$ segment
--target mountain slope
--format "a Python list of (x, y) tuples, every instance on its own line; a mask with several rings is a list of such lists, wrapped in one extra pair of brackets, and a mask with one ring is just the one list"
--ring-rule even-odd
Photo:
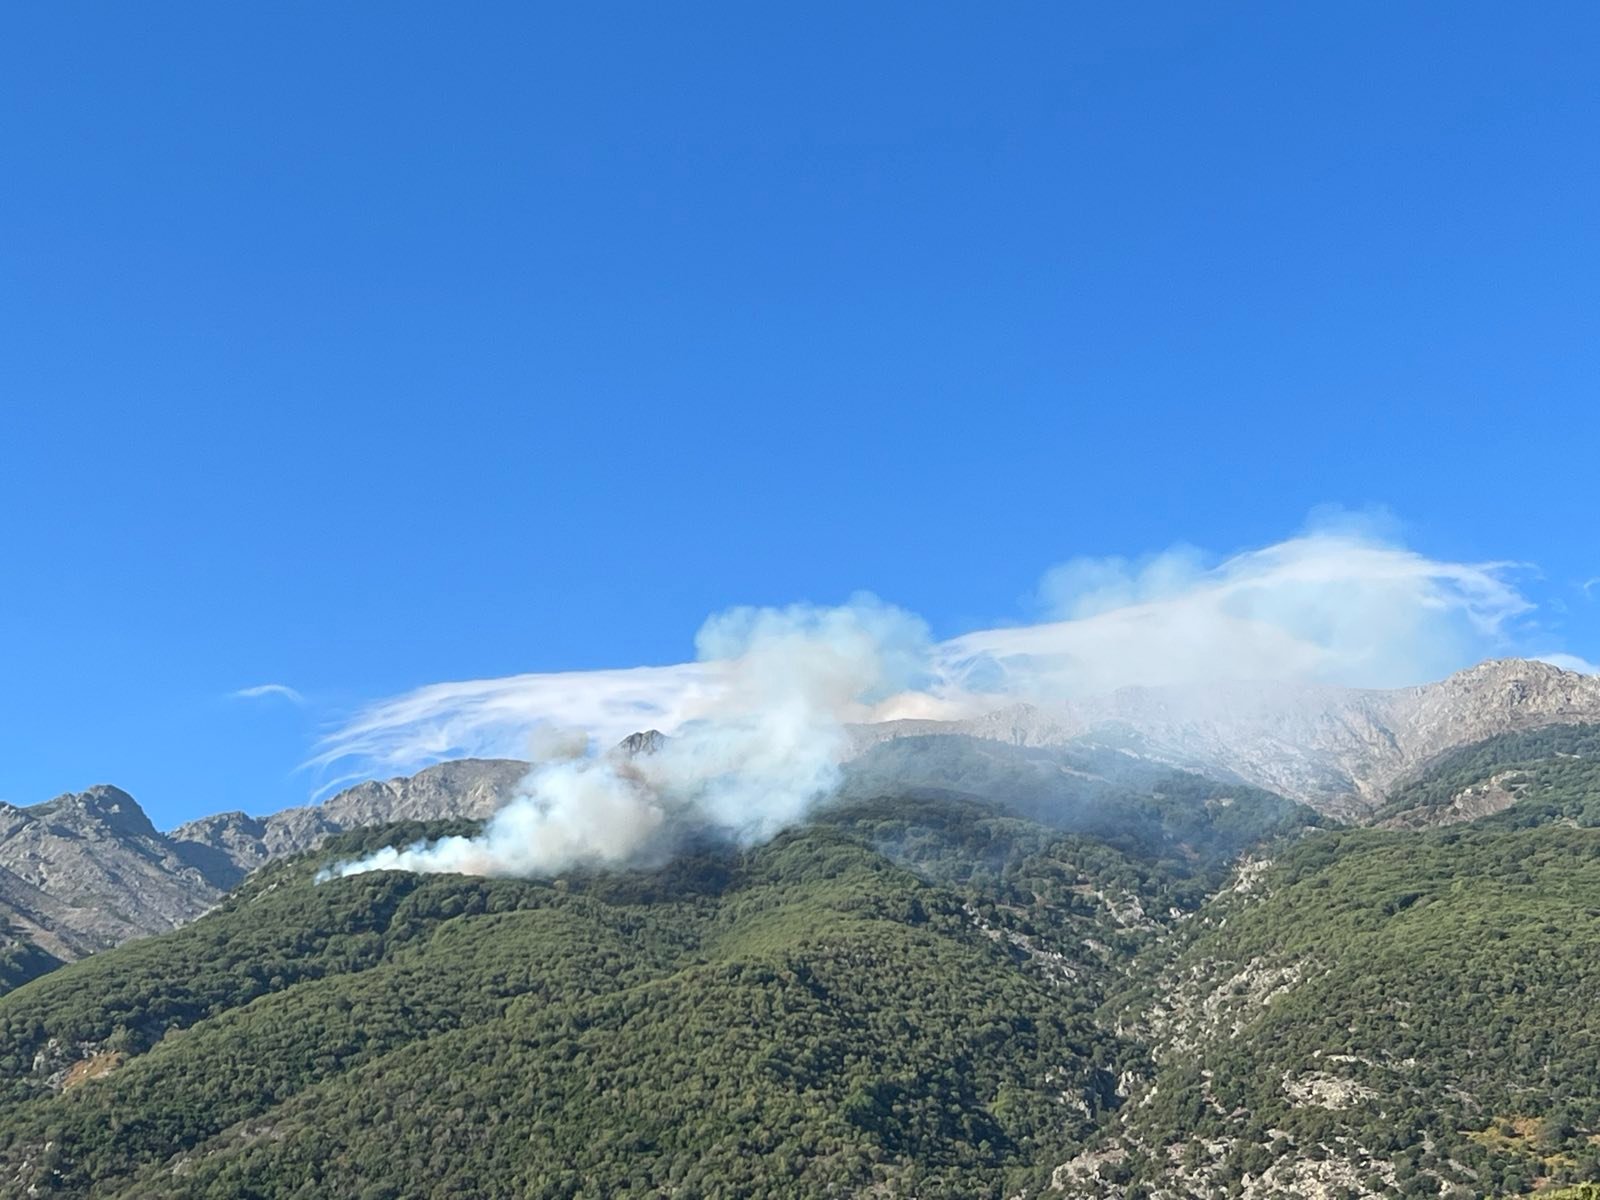
[(106, 784), (26, 808), (0, 804), (0, 931), (6, 931), (0, 954), (12, 967), (0, 969), (0, 992), (45, 969), (135, 938), (173, 929), (203, 914), (251, 871), (273, 858), (308, 850), (339, 831), (398, 820), (486, 816), (526, 772), (526, 764), (501, 760), (463, 760), (430, 768), (412, 777), (356, 785), (320, 804), (253, 819), (241, 813), (217, 814), (161, 834), (130, 795)]
[[(575, 875), (548, 883), (378, 873), (313, 885), (319, 855), (274, 864), (214, 913), (184, 929), (73, 964), (0, 1000), (0, 1189), (19, 1194), (32, 1187), (107, 1197), (468, 1194), (489, 1197), (659, 1194), (1003, 1196), (1084, 1142), (1141, 1056), (1090, 1019), (1107, 968), (1096, 949), (1125, 928), (1094, 900), (1058, 927), (1073, 939), (1070, 959), (1041, 947), (1049, 932), (994, 925), (961, 889), (921, 879), (863, 843), (853, 827), (861, 813), (740, 853), (711, 847), (659, 871)], [(1063, 887), (1115, 892), (1120, 855), (1100, 848), (1080, 864), (1056, 860)], [(330, 842), (327, 854), (359, 852), (381, 839), (370, 835)], [(415, 825), (385, 835), (394, 842), (417, 837)]]
[(846, 765), (840, 792), (844, 799), (911, 794), (965, 796), (1057, 830), (1091, 835), (1134, 855), (1167, 862), (1171, 866), (1228, 864), (1245, 847), (1320, 823), (1314, 811), (1275, 794), (1237, 782), (1226, 783), (1118, 751), (1072, 743), (1062, 746), (1026, 746), (966, 735), (944, 734), (898, 738), (871, 746)]
[(1600, 993), (1600, 831), (1547, 824), (1525, 829), (1468, 828), (1424, 833), (1363, 830), (1316, 833), (1285, 851), (1273, 865), (1257, 865), (1204, 909), (1163, 952), (1146, 958), (1143, 982), (1107, 1009), (1107, 1019), (1146, 1042), (1157, 1064), (1098, 1149), (1062, 1171), (1071, 1195), (1201, 1197), (1218, 1188), (1246, 1195), (1320, 1195), (1318, 1188), (1391, 1196), (1520, 1194), (1542, 1178), (1600, 1178), (1600, 1025), (1589, 998)]
[(1556, 820), (1583, 826), (1600, 825), (1600, 725), (1579, 723), (1499, 735), (1450, 752), (1393, 791), (1388, 802), (1374, 817), (1376, 823), (1389, 828), (1429, 828), (1474, 821), (1483, 826), (1516, 827)]
[(169, 929), (197, 917), (222, 895), (220, 887), (176, 844), (156, 830), (130, 796), (116, 788), (104, 785), (29, 807), (0, 806), (0, 918), (19, 936), (55, 958), (74, 958), (140, 935)]
[[(1499, 816), (1445, 830), (1307, 829), (1281, 799), (1207, 781), (1125, 794), (1109, 759), (939, 737), (882, 747), (890, 778), (916, 763), (967, 788), (1006, 786), (991, 798), (944, 789), (879, 794), (868, 772), (812, 822), (751, 851), (704, 843), (658, 870), (576, 871), (546, 882), (380, 872), (314, 884), (320, 863), (473, 826), (414, 823), (335, 836), (318, 852), (268, 864), (214, 911), (183, 928), (74, 963), (0, 997), (0, 1194), (202, 1197), (332, 1195), (823, 1195), (1161, 1198), (1518, 1195), (1544, 1180), (1600, 1179), (1600, 1024), (1588, 999), (1600, 991), (1600, 833), (1536, 805), (1524, 829)], [(1077, 829), (1087, 810), (1047, 798), (1094, 798), (1097, 832)], [(1133, 778), (1164, 769), (1127, 759)]]

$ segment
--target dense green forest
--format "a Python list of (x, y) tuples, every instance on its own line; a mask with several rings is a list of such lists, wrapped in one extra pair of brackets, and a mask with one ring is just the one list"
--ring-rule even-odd
[[(375, 873), (315, 884), (323, 862), (472, 826), (457, 822), (366, 830), (258, 871), (216, 911), (186, 927), (41, 975), (0, 998), (0, 1194), (132, 1197), (680, 1196), (1493, 1196), (1600, 1178), (1600, 828), (1581, 828), (1585, 731), (1570, 730), (1451, 755), (1409, 785), (1413, 810), (1505, 769), (1553, 771), (1501, 814), (1424, 831), (1336, 828), (1277, 796), (1137, 764), (1035, 754), (908, 746), (875, 756), (811, 823), (750, 850), (706, 840), (653, 870), (577, 871), (546, 881)], [(893, 771), (961, 785), (873, 792)]]
[(60, 960), (34, 944), (15, 930), (0, 926), (0, 996), (9, 991), (62, 965)]
[[(859, 810), (744, 853), (710, 847), (658, 871), (579, 875), (546, 883), (384, 873), (313, 885), (318, 859), (283, 862), (260, 873), (217, 912), (173, 934), (129, 945), (44, 977), (0, 1000), (0, 1183), (110, 1196), (374, 1195), (609, 1196), (630, 1189), (704, 1195), (853, 1193), (878, 1181), (908, 1195), (1010, 1195), (1090, 1135), (1140, 1051), (1095, 1024), (1107, 955), (1084, 947), (1085, 930), (1122, 931), (1103, 902), (1064, 902), (1161, 876), (1100, 845), (1053, 844), (1040, 828), (955, 805), (944, 823), (995, 847), (1001, 875), (1049, 875), (1064, 901), (1045, 929), (996, 900), (982, 917), (968, 888), (937, 884), (893, 862), (858, 835)], [(360, 852), (377, 834), (330, 844), (326, 856)], [(1041, 947), (1055, 935), (1072, 955), (1058, 960)], [(917, 840), (892, 811), (876, 818)]]

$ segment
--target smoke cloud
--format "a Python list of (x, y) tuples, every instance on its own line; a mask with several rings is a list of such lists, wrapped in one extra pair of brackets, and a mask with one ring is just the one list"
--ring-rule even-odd
[(1208, 566), (1196, 551), (1180, 548), (1136, 565), (1122, 560), (1074, 560), (1048, 573), (1040, 590), (1059, 620), (1025, 627), (979, 631), (942, 644), (943, 674), (971, 689), (1045, 700), (1100, 694), (1126, 686), (1191, 686), (1233, 680), (1316, 682), (1365, 687), (1399, 687), (1434, 679), (1489, 654), (1508, 651), (1511, 623), (1532, 607), (1506, 577), (1514, 565), (1445, 563), (1352, 532), (1311, 533)]
[[(574, 864), (633, 862), (661, 851), (668, 833), (689, 826), (715, 828), (747, 841), (762, 839), (800, 818), (836, 784), (851, 721), (976, 715), (1018, 701), (1048, 704), (1134, 685), (1179, 687), (1253, 679), (1397, 687), (1437, 678), (1488, 655), (1515, 652), (1519, 626), (1532, 607), (1511, 581), (1514, 564), (1439, 562), (1357, 530), (1319, 531), (1217, 561), (1186, 548), (1144, 560), (1075, 560), (1048, 572), (1038, 591), (1050, 621), (975, 631), (935, 643), (919, 618), (865, 596), (837, 609), (734, 610), (708, 621), (698, 636), (696, 661), (674, 666), (534, 675), (434, 685), (373, 705), (325, 741), (314, 764), (356, 764), (358, 778), (462, 755), (531, 755), (539, 760), (516, 798), (491, 820), (483, 835), (383, 853), (336, 869), (343, 873), (384, 868), (541, 876)], [(629, 758), (602, 752), (628, 734), (649, 727), (671, 736), (657, 753)]]
[[(849, 722), (871, 718), (877, 700), (920, 683), (929, 656), (926, 628), (912, 616), (864, 596), (841, 608), (738, 609), (708, 621), (696, 639), (701, 661), (670, 683), (670, 698), (649, 710), (681, 715), (674, 734), (652, 751), (630, 757), (614, 751), (595, 757), (564, 757), (536, 765), (511, 801), (493, 816), (481, 836), (448, 838), (337, 865), (329, 875), (346, 875), (378, 869), (530, 876), (550, 874), (578, 864), (636, 861), (664, 851), (671, 832), (709, 828), (745, 842), (761, 840), (801, 818), (812, 804), (836, 787)], [(614, 679), (607, 678), (598, 710), (610, 715), (618, 702)]]

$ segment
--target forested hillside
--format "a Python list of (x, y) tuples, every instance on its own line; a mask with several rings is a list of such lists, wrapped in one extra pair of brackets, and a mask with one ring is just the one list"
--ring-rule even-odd
[(0, 995), (61, 965), (60, 961), (14, 930), (0, 928)]
[[(1011, 1195), (1080, 1145), (1119, 1100), (1117, 1079), (1141, 1070), (1142, 1051), (1094, 1021), (1107, 974), (1161, 923), (1135, 916), (1134, 886), (1160, 896), (1174, 884), (1097, 843), (1055, 842), (1039, 827), (957, 808), (936, 823), (991, 846), (996, 876), (1046, 885), (1039, 912), (920, 877), (866, 844), (859, 814), (790, 834), (748, 854), (710, 848), (657, 872), (576, 876), (549, 883), (383, 873), (313, 885), (317, 857), (268, 867), (218, 912), (174, 934), (141, 942), (56, 972), (0, 1000), (5, 1090), (0, 1109), (0, 1168), (6, 1192), (31, 1186), (107, 1196), (374, 1195), (607, 1196), (630, 1188), (686, 1194), (852, 1194), (876, 1182), (904, 1195)], [(932, 824), (912, 827), (890, 812), (874, 818), (872, 833), (919, 845), (930, 863), (957, 857)], [(347, 854), (374, 842), (357, 836), (329, 848)]]
[[(411, 823), (340, 835), (318, 851), (265, 866), (214, 912), (186, 927), (66, 966), (0, 997), (0, 1194), (132, 1197), (418, 1196), (1119, 1196), (1123, 1197), (1511, 1195), (1600, 1174), (1600, 864), (1600, 829), (1579, 828), (1570, 796), (1530, 790), (1501, 813), (1449, 829), (1332, 829), (1307, 810), (1255, 789), (1232, 787), (1116, 756), (1095, 760), (948, 739), (883, 747), (812, 822), (751, 850), (705, 840), (657, 870), (576, 871), (547, 882), (385, 872), (314, 883), (324, 862), (475, 826)], [(1564, 730), (1559, 751), (1532, 740), (1472, 748), (1414, 781), (1414, 796), (1452, 797), (1459, 781), (1538, 760), (1568, 781), (1586, 733)], [(920, 773), (931, 785), (877, 793), (879, 783)]]
[(1600, 826), (1600, 724), (1549, 727), (1497, 736), (1444, 755), (1421, 774), (1395, 790), (1375, 819), (1382, 825), (1404, 828), (1431, 827), (1478, 819), (1484, 827), (1526, 827), (1554, 820), (1585, 826)]
[(1235, 1188), (1251, 1177), (1300, 1195), (1311, 1183), (1403, 1196), (1519, 1194), (1539, 1181), (1600, 1178), (1600, 1023), (1591, 1000), (1600, 993), (1600, 831), (1547, 825), (1517, 830), (1471, 828), (1419, 834), (1362, 830), (1315, 834), (1251, 870), (1184, 927), (1170, 954), (1154, 960), (1141, 985), (1109, 1006), (1117, 1025), (1149, 1047), (1159, 1067), (1106, 1143), (1107, 1159), (1079, 1163), (1082, 1194), (1107, 1195), (1106, 1181), (1164, 1191), (1179, 1163), (1188, 1194)]

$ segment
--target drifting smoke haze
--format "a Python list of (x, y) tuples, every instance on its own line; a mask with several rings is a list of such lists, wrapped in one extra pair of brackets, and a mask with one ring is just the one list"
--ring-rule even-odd
[[(576, 864), (638, 862), (662, 851), (666, 834), (689, 825), (758, 841), (799, 820), (836, 786), (852, 723), (907, 717), (972, 716), (1023, 700), (1044, 706), (1131, 685), (1189, 687), (1262, 680), (1388, 687), (1425, 682), (1486, 656), (1517, 648), (1518, 622), (1532, 607), (1509, 580), (1512, 564), (1442, 563), (1358, 532), (1316, 532), (1210, 564), (1193, 550), (1177, 550), (1142, 561), (1076, 560), (1048, 573), (1039, 591), (1051, 621), (978, 631), (935, 643), (918, 617), (865, 596), (833, 609), (736, 610), (709, 620), (698, 635), (696, 662), (673, 666), (533, 675), (432, 685), (372, 706), (323, 743), (316, 765), (356, 763), (366, 772), (410, 770), (447, 757), (532, 755), (540, 762), (481, 835), (392, 850), (334, 869), (339, 875), (384, 868), (544, 876)], [(646, 727), (671, 735), (657, 753), (632, 757), (596, 752)]]

